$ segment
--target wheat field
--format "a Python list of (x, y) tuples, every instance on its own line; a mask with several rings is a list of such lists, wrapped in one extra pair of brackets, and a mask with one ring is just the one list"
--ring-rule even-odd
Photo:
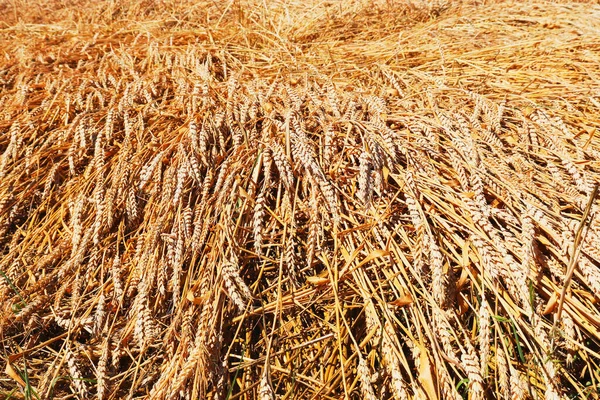
[(178, 1), (0, 0), (0, 338), (2, 345), (1, 397), (16, 399), (599, 399), (600, 377), (600, 221), (600, 6), (592, 2), (360, 0), (290, 2), (281, 0)]

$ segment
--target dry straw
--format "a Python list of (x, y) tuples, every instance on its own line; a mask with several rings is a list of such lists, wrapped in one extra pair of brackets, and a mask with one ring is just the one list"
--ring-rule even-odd
[(507, 1), (361, 1), (317, 2), (257, 1), (69, 2), (16, 0), (0, 6), (0, 330), (6, 367), (0, 381), (0, 395), (15, 398), (289, 399), (388, 398), (452, 399), (595, 398), (600, 382), (600, 251), (600, 211), (594, 188), (600, 181), (599, 7), (593, 4)]

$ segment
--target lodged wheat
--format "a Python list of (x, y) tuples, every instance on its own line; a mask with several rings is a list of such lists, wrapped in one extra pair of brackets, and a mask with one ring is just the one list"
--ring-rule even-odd
[[(456, 4), (434, 1), (396, 3), (382, 0), (325, 2), (193, 1), (72, 3), (41, 0), (26, 8), (20, 0), (0, 9), (0, 269), (0, 323), (7, 373), (0, 381), (0, 395), (14, 398), (27, 376), (23, 396), (44, 398), (157, 399), (202, 398), (398, 398), (594, 398), (599, 370), (600, 222), (598, 199), (591, 198), (600, 179), (598, 120), (598, 5), (560, 2), (464, 1)], [(589, 201), (589, 216), (580, 224)]]

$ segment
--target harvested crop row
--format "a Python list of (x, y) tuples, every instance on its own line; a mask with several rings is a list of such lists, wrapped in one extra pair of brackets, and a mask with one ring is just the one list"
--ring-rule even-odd
[[(15, 51), (0, 63), (0, 266), (1, 332), (8, 372), (0, 381), (3, 393), (44, 398), (398, 398), (554, 398), (595, 396), (600, 376), (600, 251), (600, 217), (596, 195), (600, 176), (598, 130), (600, 108), (598, 38), (586, 35), (597, 28), (598, 7), (589, 5), (473, 4), (445, 8), (434, 2), (399, 6), (374, 2), (327, 5), (313, 18), (305, 5), (231, 3), (223, 9), (212, 3), (205, 9), (167, 4), (160, 11), (134, 4), (86, 18), (70, 5), (48, 16), (34, 15), (40, 25), (7, 23), (0, 42)], [(289, 20), (290, 12), (305, 17), (303, 26)], [(95, 37), (85, 32), (84, 26), (102, 26)]]

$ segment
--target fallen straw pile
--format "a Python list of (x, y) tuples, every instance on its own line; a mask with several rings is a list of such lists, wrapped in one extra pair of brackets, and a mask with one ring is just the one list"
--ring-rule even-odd
[(0, 380), (3, 395), (15, 398), (336, 398), (457, 399), (596, 398), (600, 375), (600, 210), (595, 188), (600, 179), (600, 37), (600, 8), (589, 4), (463, 3), (446, 8), (439, 2), (359, 2), (292, 4), (273, 2), (134, 2), (123, 8), (112, 2), (39, 2), (36, 7), (22, 7), (0, 6), (0, 257), (1, 337), (7, 372)]

